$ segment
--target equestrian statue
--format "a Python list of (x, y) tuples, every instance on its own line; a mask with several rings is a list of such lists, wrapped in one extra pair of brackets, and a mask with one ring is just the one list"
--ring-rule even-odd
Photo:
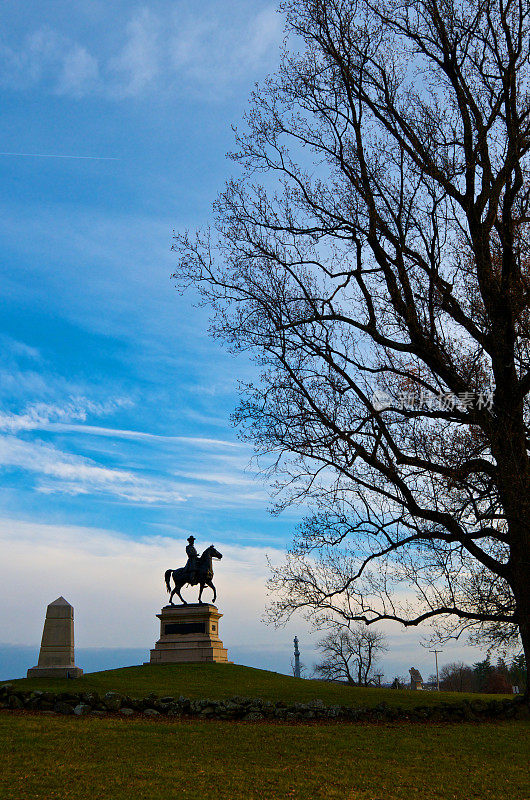
[[(184, 605), (188, 604), (181, 595), (180, 590), (187, 584), (194, 586), (199, 584), (200, 588), (198, 600), (199, 604), (203, 604), (201, 598), (204, 587), (208, 586), (213, 590), (214, 594), (212, 602), (216, 601), (216, 589), (212, 581), (213, 575), (212, 558), (221, 559), (222, 555), (211, 545), (199, 556), (194, 545), (195, 537), (190, 536), (187, 541), (186, 552), (188, 559), (185, 566), (174, 570), (168, 569), (165, 573), (166, 590), (170, 593), (169, 604), (174, 605), (172, 598), (176, 593)], [(171, 589), (170, 580), (172, 576), (175, 588)]]

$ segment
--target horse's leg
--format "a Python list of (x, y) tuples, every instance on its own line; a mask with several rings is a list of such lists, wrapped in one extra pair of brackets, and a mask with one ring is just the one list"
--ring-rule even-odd
[(180, 591), (182, 588), (184, 584), (177, 585), (176, 583), (175, 590), (179, 597), (182, 602), (182, 604), (187, 605), (188, 603), (184, 599), (180, 593)]
[(212, 581), (211, 580), (207, 580), (207, 585), (213, 590), (214, 594), (212, 601), (212, 603), (215, 602), (216, 598), (216, 589)]
[(169, 601), (169, 605), (174, 605), (172, 601), (173, 596), (177, 588), (170, 589), (170, 581), (172, 576), (176, 588), (176, 584), (174, 577), (174, 573), (172, 572), (170, 577), (168, 581), (167, 580), (168, 589), (170, 592)]
[(205, 584), (205, 583), (201, 581), (200, 584), (200, 589), (199, 593), (198, 602), (200, 604), (202, 604), (202, 599), (201, 601), (202, 594)]

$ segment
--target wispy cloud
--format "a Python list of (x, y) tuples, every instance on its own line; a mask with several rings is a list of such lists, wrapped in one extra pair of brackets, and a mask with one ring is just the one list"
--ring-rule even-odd
[(226, 90), (250, 73), (273, 65), (281, 38), (282, 21), (272, 5), (250, 13), (240, 2), (221, 7), (207, 4), (199, 13), (196, 4), (179, 5), (175, 10), (156, 13), (144, 6), (123, 23), (121, 45), (115, 54), (101, 52), (97, 42), (80, 42), (50, 27), (43, 27), (29, 33), (18, 43), (0, 43), (0, 86), (16, 89), (26, 89), (36, 86), (47, 87), (52, 93), (79, 98), (93, 94), (116, 99), (141, 96), (154, 91), (158, 94), (186, 90), (199, 91), (215, 98), (220, 89)]
[(98, 86), (99, 78), (99, 66), (96, 57), (90, 54), (86, 48), (74, 42), (67, 50), (62, 59), (58, 72), (56, 86), (56, 93), (77, 97), (81, 97), (91, 92)]
[(163, 70), (163, 64), (165, 45), (163, 34), (164, 30), (160, 20), (149, 9), (143, 8), (126, 24), (125, 42), (120, 53), (115, 57), (111, 58), (107, 65), (107, 73), (110, 79), (107, 90), (117, 97), (137, 96), (155, 86)]
[(96, 88), (98, 81), (98, 63), (96, 58), (83, 46), (57, 31), (46, 26), (28, 33), (19, 44), (0, 42), (0, 85), (9, 88), (25, 90), (38, 85), (49, 85), (55, 93), (78, 97), (88, 94)]
[(0, 156), (11, 157), (36, 158), (66, 159), (83, 160), (96, 160), (113, 161), (120, 160), (116, 157), (99, 156), (89, 155), (69, 155), (61, 154), (39, 153), (4, 152), (0, 152)]
[(37, 362), (41, 360), (41, 354), (38, 348), (30, 346), (25, 343), (15, 339), (2, 332), (0, 335), (0, 347), (5, 354), (7, 352), (16, 358), (21, 358), (29, 360), (33, 362)]
[(111, 399), (103, 402), (97, 402), (85, 397), (75, 397), (62, 404), (41, 402), (28, 405), (22, 413), (0, 411), (0, 430), (5, 432), (0, 438), (0, 467), (4, 469), (18, 469), (36, 475), (36, 489), (43, 493), (61, 493), (73, 495), (88, 494), (103, 494), (114, 498), (132, 502), (157, 503), (182, 502), (185, 498), (172, 481), (160, 478), (147, 478), (133, 471), (99, 464), (93, 459), (77, 454), (65, 452), (51, 444), (37, 439), (27, 440), (16, 435), (39, 430), (53, 430), (54, 424), (67, 433), (72, 427), (81, 431), (85, 426), (71, 422), (75, 420), (86, 421), (89, 416), (103, 416), (131, 406), (131, 401), (126, 398)]
[(133, 402), (128, 398), (118, 398), (105, 401), (95, 401), (85, 397), (75, 397), (62, 404), (40, 402), (29, 404), (22, 413), (7, 412), (0, 409), (0, 431), (15, 433), (23, 431), (46, 431), (58, 433), (74, 433), (107, 438), (127, 439), (152, 442), (158, 444), (183, 444), (204, 449), (247, 451), (247, 447), (240, 442), (216, 438), (183, 435), (177, 436), (159, 434), (143, 431), (99, 426), (92, 424), (78, 424), (75, 420), (85, 421), (91, 416), (105, 416), (133, 406)]
[[(243, 443), (213, 438), (181, 435), (173, 436), (87, 424), (91, 416), (103, 416), (123, 411), (132, 405), (130, 399), (122, 398), (96, 401), (83, 397), (75, 397), (62, 404), (41, 402), (28, 405), (21, 413), (0, 411), (0, 469), (21, 471), (34, 476), (36, 492), (49, 494), (82, 495), (102, 495), (118, 501), (149, 504), (171, 504), (200, 499), (211, 507), (249, 506), (266, 503), (265, 489), (247, 469), (250, 453)], [(113, 440), (115, 445), (123, 440), (153, 446), (143, 450), (135, 469), (108, 463), (108, 454), (104, 454), (104, 463), (85, 455), (63, 449), (68, 440), (60, 448), (34, 436), (35, 432), (72, 435), (72, 445), (79, 449), (94, 437)], [(113, 450), (113, 460), (128, 461), (127, 451)]]
[[(98, 416), (103, 416), (113, 413), (118, 410), (132, 406), (132, 401), (128, 398), (117, 398), (103, 402), (91, 400), (85, 397), (72, 397), (63, 405), (40, 402), (28, 405), (22, 413), (11, 413), (0, 410), (0, 430), (7, 431), (13, 433), (26, 430), (46, 430), (53, 429), (54, 423), (63, 424), (62, 430), (68, 430), (68, 424), (73, 420), (87, 420), (89, 415)], [(83, 426), (77, 426), (80, 430)]]
[(273, 64), (281, 38), (283, 22), (274, 7), (270, 6), (262, 10), (254, 16), (243, 19), (227, 14), (222, 17), (218, 14), (200, 17), (195, 13), (175, 12), (175, 25), (168, 42), (169, 62), (174, 74), (184, 77), (190, 86), (203, 91), (209, 87), (211, 92), (218, 91), (220, 87), (225, 87), (232, 81), (238, 81), (247, 74), (265, 69)]
[(0, 467), (5, 468), (17, 468), (36, 474), (38, 478), (37, 490), (44, 493), (55, 493), (59, 492), (73, 495), (102, 493), (120, 499), (133, 502), (154, 503), (175, 503), (184, 502), (185, 498), (170, 481), (146, 478), (131, 471), (102, 466), (90, 458), (63, 452), (51, 444), (41, 441), (27, 441), (8, 435), (0, 436)]

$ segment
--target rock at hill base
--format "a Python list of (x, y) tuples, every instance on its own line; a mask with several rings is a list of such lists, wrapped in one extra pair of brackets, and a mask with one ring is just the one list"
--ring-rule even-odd
[(66, 715), (70, 715), (74, 714), (74, 710), (71, 705), (65, 702), (60, 701), (55, 704), (53, 709), (56, 713)]
[(74, 715), (78, 716), (82, 716), (88, 714), (91, 710), (91, 706), (86, 704), (81, 703), (76, 706), (75, 707), (73, 711)]
[(122, 696), (115, 692), (109, 691), (104, 695), (103, 699), (103, 703), (107, 710), (112, 711), (118, 711), (122, 704)]

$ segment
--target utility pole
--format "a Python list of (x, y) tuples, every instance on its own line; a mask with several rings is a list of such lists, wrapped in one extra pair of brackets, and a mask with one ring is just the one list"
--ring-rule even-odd
[(437, 690), (439, 692), (440, 690), (439, 680), (438, 665), (438, 661), (437, 657), (438, 653), (442, 653), (443, 651), (434, 649), (436, 650), (430, 651), (429, 652), (435, 654), (436, 668)]
[(294, 671), (294, 675), (296, 678), (300, 678), (300, 652), (298, 646), (298, 638), (296, 635), (294, 638), (294, 656), (295, 660)]
[(383, 673), (378, 673), (373, 676), (377, 679), (378, 683), (378, 687), (382, 686), (381, 685), (381, 680), (383, 676)]

